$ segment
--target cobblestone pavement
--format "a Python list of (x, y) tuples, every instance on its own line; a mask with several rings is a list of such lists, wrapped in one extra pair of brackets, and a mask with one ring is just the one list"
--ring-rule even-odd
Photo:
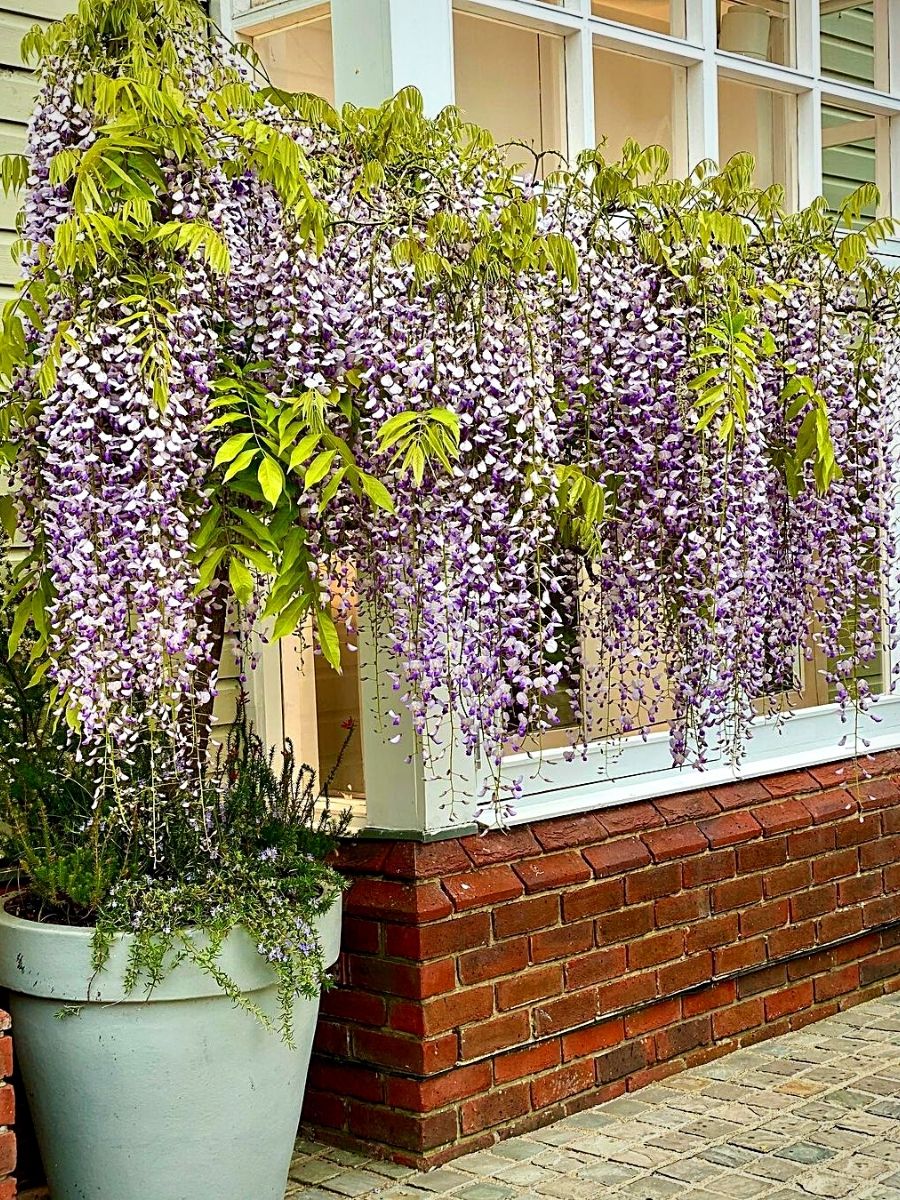
[(422, 1173), (306, 1141), (299, 1141), (287, 1193), (288, 1200), (335, 1200), (339, 1197), (414, 1200), (443, 1196), (459, 1200), (665, 1200), (670, 1197), (703, 1200), (742, 1198), (848, 1197), (852, 1200), (900, 1200), (900, 999), (900, 995), (862, 1005), (801, 1030), (727, 1056), (538, 1131), (454, 1161), (444, 1168)]

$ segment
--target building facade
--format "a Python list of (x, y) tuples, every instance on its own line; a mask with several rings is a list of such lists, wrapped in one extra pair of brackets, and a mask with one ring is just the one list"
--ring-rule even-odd
[[(409, 1162), (435, 1163), (659, 1078), (670, 1072), (900, 985), (900, 697), (887, 692), (895, 668), (887, 648), (871, 674), (880, 722), (848, 734), (816, 660), (799, 653), (789, 722), (761, 711), (751, 746), (739, 768), (714, 753), (704, 773), (672, 767), (666, 729), (613, 744), (599, 732), (584, 760), (568, 763), (559, 745), (509, 757), (503, 771), (526, 782), (510, 830), (484, 832), (475, 819), (480, 780), (474, 759), (450, 807), (444, 782), (425, 775), (407, 729), (398, 742), (379, 729), (363, 619), (359, 646), (344, 645), (340, 677), (308, 654), (300, 637), (264, 649), (251, 685), (256, 719), (269, 741), (290, 734), (304, 758), (329, 772), (349, 717), (360, 730), (335, 779), (363, 834), (342, 856), (350, 876), (340, 985), (325, 997), (306, 1117), (318, 1131), (339, 1141), (373, 1144)], [(251, 42), (271, 83), (343, 103), (376, 104), (407, 84), (418, 87), (431, 114), (452, 103), (509, 147), (510, 159), (544, 171), (603, 140), (613, 158), (627, 137), (667, 147), (673, 174), (747, 149), (756, 157), (758, 184), (782, 184), (790, 208), (824, 194), (832, 207), (862, 182), (878, 183), (882, 212), (900, 209), (900, 3), (893, 0), (270, 0), (219, 0), (212, 13), (227, 37)], [(18, 41), (32, 20), (62, 16), (69, 0), (3, 0), (0, 10), (0, 151), (20, 147), (34, 82), (18, 58)], [(14, 209), (0, 200), (0, 286), (13, 281)], [(220, 721), (228, 723), (231, 668), (226, 664)]]

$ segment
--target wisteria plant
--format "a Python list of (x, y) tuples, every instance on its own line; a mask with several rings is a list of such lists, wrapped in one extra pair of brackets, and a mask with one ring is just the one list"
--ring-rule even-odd
[[(226, 610), (232, 603), (275, 638), (311, 627), (316, 650), (339, 666), (339, 626), (368, 621), (386, 738), (407, 709), (425, 762), (448, 772), (448, 805), (457, 784), (444, 752), (449, 740), (485, 764), (484, 810), (494, 820), (516, 801), (500, 785), (502, 756), (566, 725), (573, 755), (600, 737), (613, 742), (667, 721), (674, 762), (703, 766), (714, 744), (738, 762), (761, 704), (788, 715), (798, 653), (815, 654), (847, 715), (870, 708), (865, 672), (893, 635), (881, 580), (894, 555), (886, 503), (892, 481), (891, 379), (897, 375), (897, 281), (873, 253), (892, 223), (864, 220), (878, 193), (865, 185), (831, 213), (823, 200), (792, 214), (779, 188), (756, 189), (748, 155), (671, 180), (666, 152), (628, 143), (617, 163), (592, 150), (542, 180), (535, 164), (512, 170), (505, 151), (451, 108), (427, 120), (416, 92), (405, 90), (376, 110), (329, 105), (270, 86), (249, 50), (227, 46), (193, 0), (83, 0), (76, 15), (28, 36), (25, 49), (39, 60), (41, 89), (24, 156), (6, 159), (4, 181), (26, 190), (21, 226), (23, 281), (1, 320), (2, 453), (21, 486), (2, 512), (30, 549), (16, 571), (11, 649), (28, 629), (35, 665), (82, 756), (116, 775), (137, 745), (171, 763), (186, 755), (199, 791)], [(133, 820), (132, 809), (104, 806), (101, 821)]]

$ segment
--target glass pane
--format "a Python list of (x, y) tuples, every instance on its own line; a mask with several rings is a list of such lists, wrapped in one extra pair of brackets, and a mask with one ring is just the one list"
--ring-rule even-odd
[(283, 27), (254, 37), (252, 42), (271, 83), (275, 86), (291, 92), (313, 92), (334, 104), (334, 84), (331, 25), (330, 18), (324, 17), (310, 22)]
[[(837, 209), (842, 201), (863, 183), (876, 183), (878, 175), (877, 162), (876, 118), (854, 111), (822, 105), (823, 176), (823, 191), (831, 209)], [(869, 217), (875, 216), (874, 207), (869, 207), (863, 215)]]
[(793, 27), (794, 13), (794, 0), (720, 0), (719, 11), (718, 45), (720, 49), (752, 58), (793, 66), (795, 60)]
[(592, 0), (591, 10), (594, 15), (626, 24), (676, 36), (683, 37), (685, 8), (683, 0)]
[(850, 0), (821, 0), (821, 61), (823, 74), (843, 81), (888, 89), (887, 45), (886, 30), (877, 18), (873, 0), (863, 3), (855, 3)]
[[(564, 48), (562, 38), (537, 33), (531, 30), (461, 13), (454, 13), (454, 46), (456, 103), (465, 118), (490, 130), (498, 144), (517, 142), (522, 144), (509, 146), (507, 158), (511, 164), (524, 164), (528, 175), (534, 170), (534, 161), (523, 147), (529, 147), (537, 153), (554, 151), (566, 154)], [(545, 174), (561, 166), (557, 154), (548, 154), (540, 173)]]
[(777, 184), (783, 185), (788, 206), (793, 202), (794, 189), (791, 148), (793, 144), (796, 109), (794, 98), (756, 85), (750, 85), (720, 78), (718, 90), (719, 100), (719, 161), (723, 165), (736, 153), (749, 152), (756, 160), (755, 185), (764, 188)]
[(606, 138), (606, 158), (617, 158), (625, 140), (630, 136), (643, 146), (657, 144), (667, 148), (676, 173), (687, 165), (682, 161), (686, 154), (686, 137), (685, 70), (665, 63), (595, 47), (594, 52), (595, 122), (598, 143)]

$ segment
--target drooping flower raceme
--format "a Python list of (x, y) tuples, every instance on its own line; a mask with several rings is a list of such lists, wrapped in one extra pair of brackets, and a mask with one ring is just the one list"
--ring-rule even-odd
[[(758, 712), (790, 709), (803, 653), (814, 656), (836, 701), (869, 708), (866, 674), (892, 636), (880, 578), (894, 551), (884, 497), (889, 494), (893, 282), (858, 241), (842, 251), (822, 205), (792, 217), (750, 186), (748, 163), (738, 159), (723, 174), (666, 184), (659, 151), (609, 165), (596, 153), (544, 185), (515, 179), (495, 147), (451, 112), (429, 122), (408, 92), (378, 111), (331, 112), (321, 103), (274, 94), (187, 17), (167, 29), (179, 91), (164, 114), (138, 89), (84, 88), (86, 67), (128, 75), (105, 43), (55, 42), (29, 136), (24, 265), (35, 307), (20, 314), (29, 355), (14, 377), (25, 532), (37, 546), (28, 568), (59, 692), (87, 741), (127, 741), (150, 715), (161, 725), (205, 708), (217, 651), (215, 604), (226, 587), (287, 633), (312, 616), (321, 650), (334, 662), (338, 626), (364, 612), (374, 641), (388, 739), (406, 706), (425, 757), (449, 773), (448, 743), (486, 763), (493, 797), (503, 756), (564, 725), (577, 747), (669, 726), (673, 760), (703, 766), (713, 748), (739, 758)], [(141, 110), (147, 145), (135, 145), (124, 105)], [(89, 152), (102, 136), (119, 174)], [(117, 224), (97, 223), (90, 186)], [(173, 142), (166, 120), (182, 121), (186, 134)]]

